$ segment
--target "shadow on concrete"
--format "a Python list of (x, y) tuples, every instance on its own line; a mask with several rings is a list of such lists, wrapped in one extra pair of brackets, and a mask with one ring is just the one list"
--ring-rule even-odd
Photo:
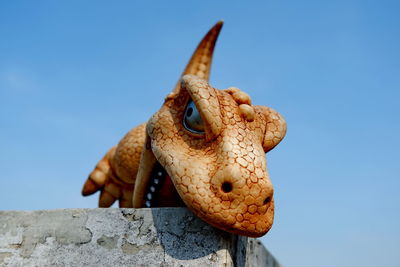
[(224, 255), (235, 261), (236, 248), (237, 240), (237, 236), (220, 230), (213, 227), (196, 217), (191, 211), (186, 208), (153, 208), (152, 211), (153, 218), (158, 237), (165, 251), (167, 257), (182, 260), (189, 260), (203, 257), (207, 257), (211, 260), (221, 258), (222, 253), (228, 253), (231, 255)]

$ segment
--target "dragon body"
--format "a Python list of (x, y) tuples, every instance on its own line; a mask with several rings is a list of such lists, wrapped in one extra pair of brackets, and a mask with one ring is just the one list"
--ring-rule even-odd
[(240, 89), (232, 87), (224, 90), (214, 89), (208, 82), (213, 52), (217, 38), (223, 24), (219, 21), (205, 36), (196, 49), (174, 90), (168, 95), (159, 111), (153, 115), (147, 123), (139, 125), (126, 134), (116, 147), (111, 148), (96, 166), (85, 183), (82, 191), (82, 195), (88, 195), (100, 190), (99, 207), (108, 207), (118, 200), (119, 206), (129, 208), (186, 206), (199, 217), (215, 227), (237, 234), (254, 237), (263, 236), (272, 226), (274, 214), (273, 188), (266, 167), (265, 153), (274, 148), (283, 138), (286, 132), (286, 123), (280, 114), (268, 107), (252, 105), (250, 97)]

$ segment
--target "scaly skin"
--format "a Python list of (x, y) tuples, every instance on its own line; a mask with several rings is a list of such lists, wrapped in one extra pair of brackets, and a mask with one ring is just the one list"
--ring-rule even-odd
[[(242, 235), (256, 237), (264, 235), (272, 227), (274, 211), (273, 188), (266, 167), (265, 153), (275, 147), (283, 138), (286, 132), (286, 123), (280, 114), (268, 107), (252, 105), (250, 97), (239, 89), (232, 87), (225, 90), (219, 90), (212, 87), (207, 82), (209, 75), (213, 49), (223, 22), (219, 22), (207, 34), (197, 48), (177, 85), (171, 94), (167, 96), (161, 109), (151, 117), (147, 124), (143, 124), (133, 129), (121, 140), (119, 144), (108, 152), (90, 175), (84, 186), (82, 193), (87, 196), (101, 189), (99, 207), (108, 207), (118, 200), (121, 207), (145, 207), (146, 199), (153, 180), (154, 172), (160, 164), (167, 174), (163, 185), (157, 193), (158, 197), (156, 206), (181, 206), (182, 202), (198, 216), (210, 224), (226, 231)], [(204, 124), (204, 133), (195, 133), (188, 130), (183, 123), (186, 107), (191, 99), (194, 103)]]

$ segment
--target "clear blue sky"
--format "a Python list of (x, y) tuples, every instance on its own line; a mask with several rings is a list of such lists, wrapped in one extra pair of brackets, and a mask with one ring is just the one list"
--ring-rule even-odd
[(97, 197), (84, 198), (80, 196), (81, 187), (87, 175), (109, 147), (115, 144), (132, 127), (147, 120), (160, 106), (164, 97), (173, 87), (192, 52), (205, 32), (219, 19), (225, 19), (225, 25), (217, 45), (211, 80), (212, 85), (218, 88), (239, 87), (251, 95), (254, 103), (273, 107), (284, 115), (288, 123), (288, 132), (284, 141), (266, 157), (275, 188), (276, 214), (274, 228), (261, 240), (284, 266), (400, 266), (400, 164), (399, 160), (400, 138), (400, 1), (283, 1), (264, 1), (203, 1), (199, 2), (173, 1), (1, 1), (0, 9), (0, 209), (42, 209), (92, 207), (97, 206)]

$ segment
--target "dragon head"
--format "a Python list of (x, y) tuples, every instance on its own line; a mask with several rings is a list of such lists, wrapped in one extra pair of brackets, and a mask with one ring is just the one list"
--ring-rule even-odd
[[(161, 109), (151, 117), (146, 126), (146, 146), (143, 150), (135, 187), (133, 203), (134, 207), (153, 206), (154, 199), (146, 199), (146, 192), (155, 190), (156, 180), (163, 176), (170, 180), (170, 188), (161, 188), (165, 197), (175, 198), (175, 204), (181, 201), (198, 216), (210, 224), (226, 231), (248, 236), (256, 237), (264, 235), (272, 226), (274, 214), (273, 188), (266, 167), (265, 153), (275, 147), (284, 137), (286, 130), (286, 123), (279, 113), (267, 107), (252, 105), (250, 97), (239, 89), (231, 87), (225, 90), (219, 90), (212, 87), (207, 82), (209, 75), (213, 50), (223, 22), (218, 22), (207, 34), (197, 48), (173, 92), (167, 96)], [(167, 194), (172, 188), (175, 194)]]

